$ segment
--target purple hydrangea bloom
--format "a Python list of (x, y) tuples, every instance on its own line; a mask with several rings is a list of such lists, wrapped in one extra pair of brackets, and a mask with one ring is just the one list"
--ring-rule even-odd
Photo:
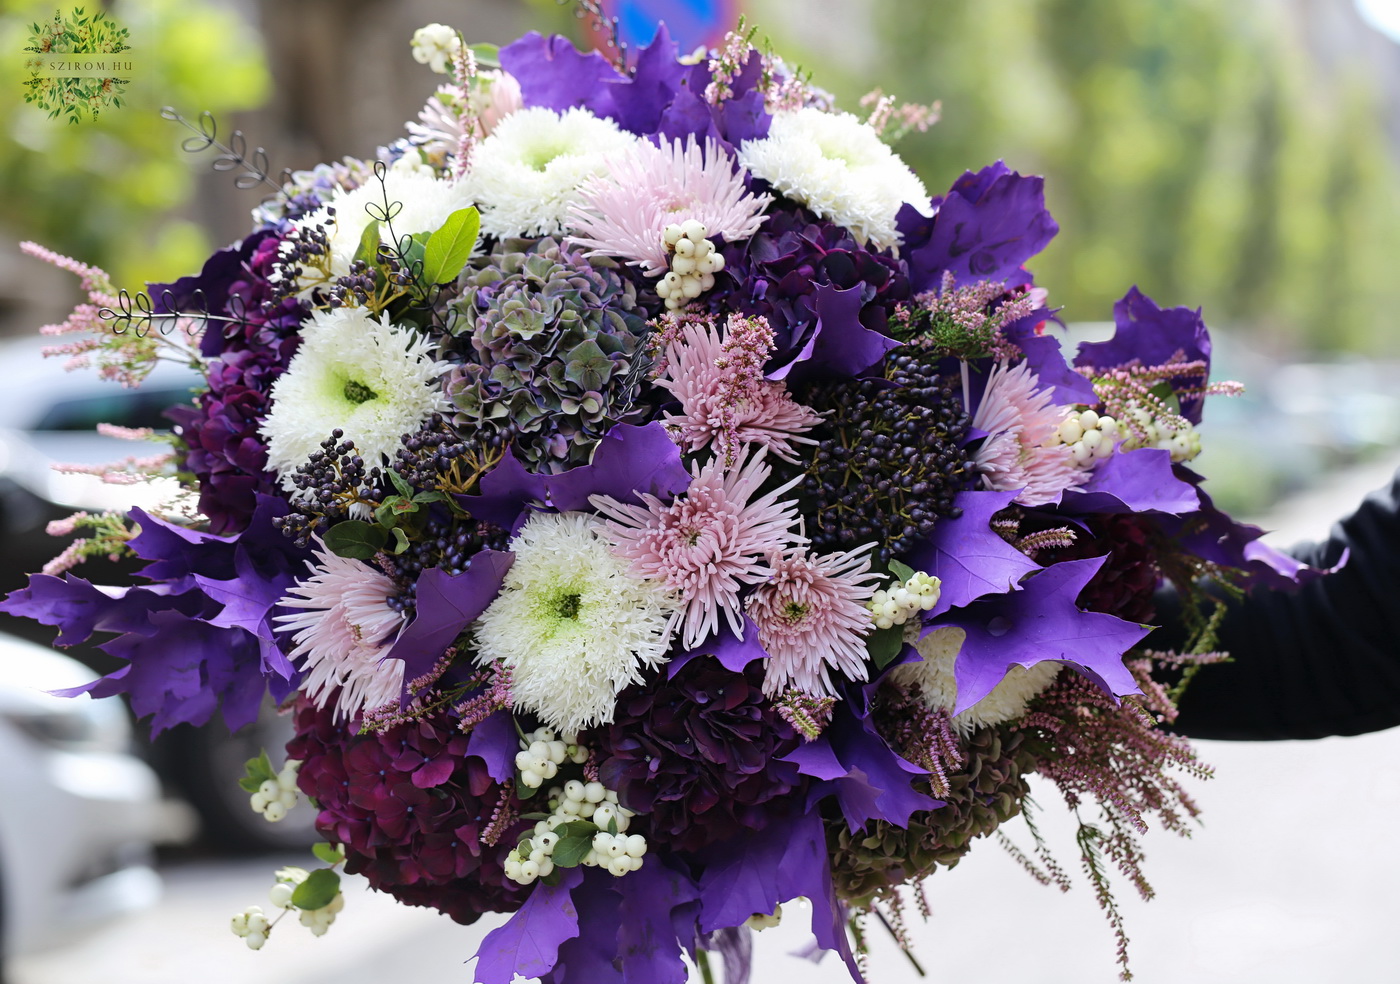
[(467, 753), (469, 740), (444, 711), (376, 733), (358, 734), (358, 722), (336, 723), (331, 708), (319, 709), (303, 698), (296, 712), (297, 735), (287, 745), (288, 756), (302, 760), (298, 776), (299, 788), (318, 803), (317, 831), (345, 847), (347, 872), (364, 874), (373, 888), (390, 894), (405, 904), (436, 908), (463, 925), (474, 922), (485, 912), (510, 912), (518, 909), (532, 890), (505, 878), (504, 861), (529, 821), (497, 823), (498, 830), (487, 832), (498, 808), (519, 815), (521, 808), (512, 788), (493, 781), (483, 760)]
[(207, 310), (210, 315), (237, 319), (233, 322), (210, 320), (201, 339), (202, 354), (216, 358), (208, 373), (209, 389), (197, 397), (193, 405), (172, 408), (167, 414), (180, 428), (187, 447), (183, 467), (198, 478), (200, 490), (199, 505), (214, 532), (225, 533), (241, 530), (251, 518), (256, 494), (275, 492), (274, 478), (267, 470), (267, 449), (257, 431), (268, 409), (271, 386), (288, 364), (299, 342), (297, 331), (305, 308), (297, 301), (279, 298), (269, 279), (281, 240), (268, 232), (248, 237), (239, 247), (219, 251), (206, 264), (201, 274), (166, 285), (149, 285), (158, 309)]
[(717, 841), (746, 836), (747, 832), (763, 829), (773, 817), (784, 815), (800, 796), (792, 791), (803, 782), (795, 765), (778, 759), (798, 746), (800, 739), (762, 694), (763, 662), (752, 662), (742, 674), (725, 668), (711, 656), (692, 659), (670, 680), (660, 678), (625, 690), (619, 697), (614, 721), (594, 739), (600, 754), (600, 775), (607, 786), (617, 790), (622, 804), (642, 815), (637, 819), (650, 838), (672, 850), (694, 851)]

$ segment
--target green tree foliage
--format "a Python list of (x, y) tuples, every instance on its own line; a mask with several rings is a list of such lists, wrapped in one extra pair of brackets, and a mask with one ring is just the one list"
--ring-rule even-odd
[[(1203, 305), (1209, 323), (1251, 331), (1276, 347), (1380, 352), (1400, 350), (1400, 279), (1387, 273), (1400, 255), (1400, 176), (1376, 95), (1379, 85), (1358, 58), (1339, 71), (1325, 70), (1311, 53), (1293, 5), (1186, 0), (870, 0), (852, 21), (871, 25), (878, 56), (857, 67), (838, 48), (796, 54), (849, 108), (874, 84), (912, 102), (942, 99), (943, 122), (902, 142), (900, 152), (936, 192), (965, 170), (1002, 158), (1020, 171), (1047, 175), (1047, 198), (1063, 232), (1036, 263), (1037, 276), (1073, 320), (1106, 320), (1113, 302), (1133, 282), (1163, 303)], [(784, 35), (783, 4), (754, 2), (752, 16), (786, 52), (794, 49)]]
[(195, 193), (194, 168), (207, 165), (186, 160), (177, 147), (186, 133), (160, 117), (160, 107), (171, 104), (192, 117), (207, 109), (222, 119), (231, 111), (258, 106), (268, 94), (269, 80), (259, 39), (231, 7), (206, 0), (148, 0), (110, 4), (107, 16), (129, 31), (130, 57), (136, 66), (119, 108), (107, 108), (94, 120), (71, 125), (23, 102), (22, 78), (26, 77), (24, 47), (32, 22), (53, 18), (53, 1), (0, 0), (0, 86), (8, 95), (0, 101), (0, 221), (10, 237), (30, 238), (109, 270), (118, 284), (135, 284), (197, 268), (212, 247), (197, 223), (175, 214)]

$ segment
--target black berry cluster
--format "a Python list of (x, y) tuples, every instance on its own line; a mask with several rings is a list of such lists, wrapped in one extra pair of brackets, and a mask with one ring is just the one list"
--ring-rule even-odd
[(905, 551), (917, 540), (931, 534), (939, 517), (953, 518), (961, 513), (954, 505), (954, 494), (971, 486), (972, 471), (963, 445), (969, 421), (959, 396), (931, 362), (903, 354), (888, 361), (884, 375), (814, 386), (805, 402), (830, 414), (798, 490), (811, 506), (803, 512), (815, 521), (809, 532), (815, 550), (847, 549), (870, 542), (878, 543), (875, 554), (883, 563)]

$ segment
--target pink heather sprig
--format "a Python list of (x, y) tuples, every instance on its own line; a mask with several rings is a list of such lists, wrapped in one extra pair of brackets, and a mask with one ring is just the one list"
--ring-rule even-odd
[(712, 80), (707, 86), (704, 93), (705, 102), (713, 106), (733, 97), (732, 83), (742, 72), (754, 50), (750, 42), (757, 28), (750, 28), (747, 32), (743, 31), (742, 19), (737, 29), (726, 34), (723, 43), (709, 63)]
[(100, 464), (66, 463), (53, 463), (53, 470), (63, 474), (89, 475), (99, 477), (105, 484), (120, 485), (134, 485), (170, 474), (176, 456), (173, 451), (144, 457), (130, 456), (120, 461)]
[(928, 771), (933, 796), (947, 796), (950, 790), (948, 774), (966, 766), (966, 756), (962, 743), (952, 725), (952, 719), (945, 708), (932, 709), (916, 687), (912, 690), (898, 690), (889, 698), (891, 702), (889, 719), (896, 722), (889, 737), (902, 754)]
[(814, 741), (819, 737), (831, 720), (836, 698), (828, 696), (816, 696), (791, 687), (773, 703), (777, 712), (806, 742)]
[[(1146, 441), (1149, 437), (1133, 411), (1142, 409), (1155, 421), (1175, 430), (1190, 428), (1190, 423), (1153, 392), (1155, 385), (1167, 380), (1178, 397), (1217, 395), (1236, 396), (1243, 394), (1243, 385), (1236, 381), (1205, 382), (1209, 367), (1204, 360), (1187, 360), (1183, 351), (1178, 350), (1167, 362), (1149, 366), (1135, 363), (1106, 370), (1079, 366), (1076, 370), (1090, 380), (1105, 414), (1113, 416), (1123, 426), (1128, 427), (1139, 441)], [(1193, 380), (1199, 382), (1182, 384), (1181, 380)]]
[(490, 821), (482, 828), (480, 836), (482, 843), (494, 847), (509, 830), (519, 817), (516, 800), (512, 796), (502, 795), (493, 810)]
[(454, 179), (460, 180), (469, 170), (472, 151), (475, 145), (478, 126), (476, 111), (470, 95), (478, 74), (477, 62), (474, 53), (463, 37), (459, 33), (459, 42), (454, 53), (454, 77), (460, 100), (459, 136), (453, 170)]
[[(708, 63), (713, 79), (707, 86), (703, 96), (712, 107), (734, 97), (732, 83), (746, 68), (750, 59), (757, 51), (751, 43), (757, 28), (745, 29), (742, 17), (736, 29), (727, 34), (722, 45)], [(814, 94), (812, 88), (802, 77), (801, 72), (788, 70), (765, 44), (765, 50), (759, 54), (762, 68), (761, 76), (755, 88), (764, 94), (765, 109), (770, 113), (797, 110), (808, 104)]]
[(45, 531), (54, 536), (68, 536), (80, 530), (87, 530), (90, 535), (75, 540), (42, 568), (42, 573), (57, 576), (94, 557), (105, 557), (113, 562), (119, 559), (128, 551), (128, 543), (138, 531), (123, 514), (115, 512), (94, 513), (78, 512), (63, 519), (49, 523)]
[(452, 664), (457, 654), (456, 647), (449, 647), (427, 672), (407, 683), (406, 690), (409, 700), (405, 702), (396, 700), (365, 710), (362, 715), (360, 733), (382, 734), (392, 728), (418, 720), (437, 711), (455, 698), (455, 688), (450, 695), (437, 695), (430, 699), (430, 692), (437, 682)]
[(1054, 527), (1021, 535), (1020, 530), (1021, 516), (1001, 516), (992, 519), (990, 525), (993, 530), (1006, 541), (1034, 560), (1037, 553), (1044, 550), (1068, 548), (1076, 542), (1079, 532), (1070, 526)]
[(892, 322), (895, 336), (914, 345), (966, 360), (990, 357), (1003, 362), (1010, 362), (1020, 357), (1020, 349), (1002, 335), (1003, 328), (1032, 314), (1043, 302), (1042, 296), (1025, 288), (1008, 288), (999, 281), (981, 281), (957, 287), (953, 273), (945, 271), (939, 289), (916, 296), (910, 306), (897, 306)]
[[(102, 316), (102, 311), (121, 307), (120, 294), (105, 271), (85, 264), (33, 242), (21, 242), (22, 252), (77, 275), (88, 300), (78, 304), (63, 322), (40, 327), (40, 334), (48, 336), (82, 335), (44, 347), (43, 354), (48, 357), (66, 357), (65, 369), (71, 370), (95, 366), (101, 378), (114, 381), (133, 389), (150, 374), (160, 356), (162, 345), (175, 349), (179, 359), (190, 364), (199, 364), (199, 356), (186, 339), (184, 346), (157, 333), (131, 331), (115, 332)], [(189, 333), (182, 328), (182, 336)]]
[(459, 729), (464, 732), (469, 732), (496, 711), (509, 709), (512, 705), (512, 673), (510, 668), (500, 663), (496, 663), (487, 669), (489, 684), (486, 690), (457, 706), (454, 711), (460, 718)]
[[(895, 97), (886, 94), (878, 87), (861, 97), (860, 104), (864, 109), (872, 107), (866, 123), (889, 143), (893, 144), (911, 132), (925, 132), (941, 118), (941, 101), (930, 104), (899, 104)], [(891, 131), (885, 133), (887, 126)]]

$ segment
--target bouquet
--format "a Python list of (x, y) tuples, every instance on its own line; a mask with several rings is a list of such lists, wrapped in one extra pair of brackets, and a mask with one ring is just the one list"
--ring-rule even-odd
[[(1192, 470), (1206, 396), (1235, 389), (1210, 380), (1210, 341), (1199, 311), (1160, 307), (1134, 288), (1114, 307), (1114, 337), (1062, 352), (1056, 311), (1025, 265), (1056, 233), (1039, 180), (993, 163), (933, 197), (890, 145), (937, 114), (874, 92), (856, 116), (740, 32), (715, 51), (682, 57), (663, 26), (648, 47), (579, 53), (566, 39), (532, 33), (498, 50), (432, 24), (413, 38), (414, 57), (449, 77), (401, 138), (367, 161), (349, 159), (277, 178), (187, 120), (245, 181), (271, 184), (247, 238), (212, 255), (199, 273), (130, 297), (98, 270), (26, 245), (81, 276), (90, 299), (59, 327), (54, 351), (131, 386), (163, 355), (194, 365), (208, 381), (190, 405), (172, 408), (171, 452), (113, 466), (110, 481), (174, 474), (184, 488), (161, 510), (74, 516), (54, 532), (88, 531), (2, 607), (60, 628), (60, 646), (93, 637), (128, 665), (80, 690), (126, 697), (153, 726), (251, 721), (268, 694), (296, 721), (288, 749), (248, 763), (250, 805), (275, 822), (304, 797), (317, 812), (319, 868), (278, 871), (268, 913), (255, 905), (233, 919), (233, 932), (261, 948), (280, 912), (323, 934), (343, 904), (339, 872), (361, 873), (372, 888), (469, 924), (487, 912), (511, 914), (481, 945), (475, 981), (675, 982), (719, 952), (732, 982), (744, 979), (751, 932), (780, 919), (783, 902), (809, 899), (817, 946), (836, 951), (860, 980), (867, 917), (901, 929), (923, 881), (993, 832), (1043, 882), (1066, 879), (1034, 828), (1021, 851), (998, 828), (1028, 810), (1028, 777), (1053, 782), (1079, 817), (1079, 855), (1127, 956), (1107, 877), (1115, 867), (1145, 894), (1139, 837), (1149, 819), (1183, 834), (1198, 813), (1180, 778), (1208, 775), (1185, 740), (1165, 732), (1180, 681), (1213, 658), (1214, 606), (1202, 585), (1289, 584), (1306, 575), (1215, 509)], [(1147, 649), (1157, 589), (1169, 582), (1182, 597), (1187, 641), (1171, 653)], [(138, 583), (100, 587), (69, 569), (99, 554), (140, 559)]]

